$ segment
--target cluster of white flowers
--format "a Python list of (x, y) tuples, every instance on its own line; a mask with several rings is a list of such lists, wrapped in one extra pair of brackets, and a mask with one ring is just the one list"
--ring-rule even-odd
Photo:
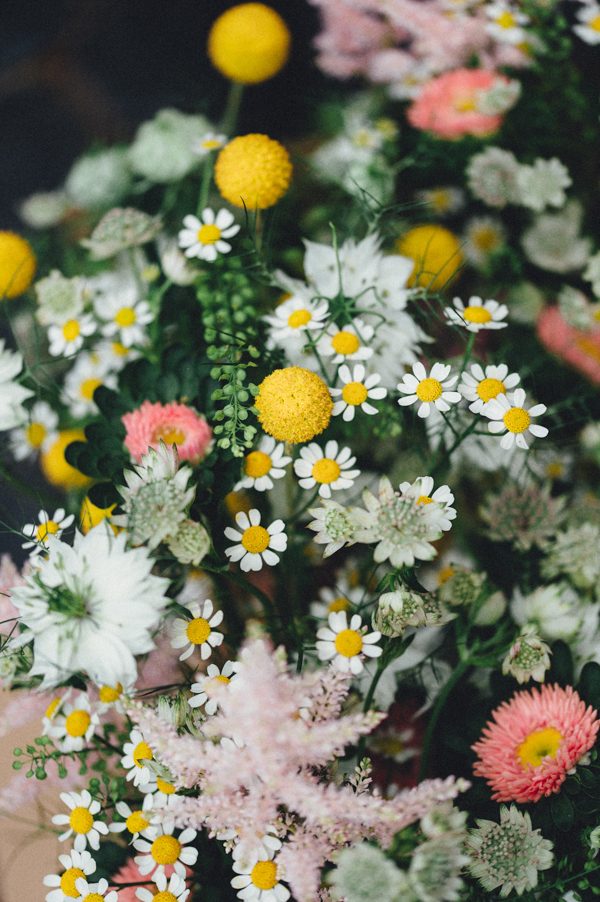
[(568, 170), (557, 158), (547, 159), (538, 158), (530, 165), (520, 163), (512, 152), (492, 146), (471, 157), (467, 169), (468, 184), (473, 195), (491, 207), (500, 208), (510, 204), (523, 206), (535, 212), (541, 212), (547, 207), (562, 207), (566, 200), (565, 191), (572, 183)]

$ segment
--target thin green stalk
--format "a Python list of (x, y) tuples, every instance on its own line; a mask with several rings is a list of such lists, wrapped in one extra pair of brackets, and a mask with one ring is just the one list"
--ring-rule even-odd
[(221, 126), (223, 133), (230, 137), (235, 131), (244, 89), (244, 85), (237, 82), (231, 82)]
[(431, 748), (438, 722), (449, 696), (471, 665), (470, 659), (467, 657), (460, 660), (444, 686), (437, 696), (430, 715), (423, 742), (423, 747), (420, 764), (418, 781), (424, 780), (428, 772)]
[(212, 152), (207, 155), (204, 163), (201, 183), (198, 202), (197, 211), (198, 216), (200, 216), (203, 210), (207, 206), (214, 166), (214, 153)]

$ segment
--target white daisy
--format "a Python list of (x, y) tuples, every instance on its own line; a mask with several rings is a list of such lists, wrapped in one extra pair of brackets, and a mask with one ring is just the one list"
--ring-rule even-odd
[(98, 902), (99, 898), (107, 902), (118, 902), (118, 892), (115, 890), (109, 890), (109, 885), (107, 880), (103, 878), (95, 884), (91, 884), (84, 878), (79, 877), (75, 882), (76, 888), (79, 894), (77, 898), (76, 902)]
[(104, 713), (114, 707), (119, 713), (123, 713), (123, 708), (122, 701), (123, 695), (131, 695), (134, 691), (133, 683), (126, 687), (119, 683), (112, 685), (104, 684), (98, 687), (98, 712)]
[(67, 752), (80, 751), (88, 744), (99, 721), (98, 713), (93, 711), (89, 699), (85, 693), (80, 693), (76, 698), (71, 697), (68, 701), (64, 701), (53, 718), (47, 733), (52, 739), (55, 745), (60, 751)]
[(500, 395), (505, 394), (516, 387), (520, 381), (519, 374), (509, 372), (508, 366), (504, 364), (496, 365), (489, 365), (484, 368), (478, 364), (472, 364), (469, 372), (463, 372), (459, 386), (459, 390), (463, 397), (471, 402), (468, 409), (473, 413), (478, 414), (482, 412), (488, 402)]
[(191, 866), (195, 864), (198, 856), (198, 849), (185, 847), (196, 839), (196, 830), (189, 828), (184, 829), (176, 838), (173, 834), (175, 827), (173, 818), (167, 817), (158, 827), (158, 835), (151, 841), (139, 838), (133, 842), (134, 848), (142, 854), (135, 857), (135, 862), (142, 876), (152, 874), (152, 879), (156, 881), (159, 875), (164, 875), (165, 866), (172, 866), (175, 872), (183, 879), (186, 875), (186, 866)]
[(235, 662), (227, 661), (220, 670), (215, 664), (208, 665), (206, 674), (201, 675), (199, 679), (191, 685), (191, 690), (194, 696), (188, 700), (190, 707), (195, 708), (204, 705), (204, 710), (207, 715), (211, 716), (215, 714), (218, 708), (218, 700), (214, 695), (214, 688), (223, 685), (228, 685), (235, 676), (236, 666)]
[(327, 442), (324, 450), (316, 443), (312, 442), (300, 449), (300, 458), (294, 462), (294, 470), (299, 479), (300, 486), (304, 489), (310, 490), (318, 486), (318, 496), (329, 499), (332, 491), (350, 488), (361, 471), (357, 469), (351, 469), (356, 461), (349, 447), (344, 447), (340, 449), (336, 441), (331, 440)]
[(186, 888), (185, 882), (178, 874), (173, 873), (168, 881), (165, 875), (162, 873), (156, 875), (155, 882), (159, 893), (155, 895), (150, 890), (145, 887), (141, 887), (136, 890), (136, 897), (143, 902), (152, 902), (162, 896), (165, 902), (185, 902), (188, 898), (190, 890)]
[(332, 412), (334, 416), (341, 414), (344, 421), (353, 421), (357, 407), (371, 416), (378, 413), (377, 408), (368, 402), (372, 400), (380, 400), (387, 396), (387, 389), (380, 386), (381, 376), (376, 373), (367, 376), (363, 364), (356, 364), (352, 370), (345, 364), (340, 367), (338, 375), (343, 384), (343, 389), (331, 388), (330, 392), (334, 400)]
[(324, 357), (332, 357), (331, 362), (337, 365), (350, 361), (359, 361), (366, 360), (372, 356), (374, 349), (366, 344), (373, 338), (374, 328), (358, 318), (341, 327), (332, 322), (319, 339), (316, 350)]
[(72, 792), (60, 794), (60, 798), (70, 810), (70, 814), (59, 814), (52, 817), (52, 824), (68, 827), (58, 838), (61, 842), (75, 834), (74, 849), (78, 852), (84, 851), (87, 844), (94, 850), (99, 850), (100, 834), (108, 835), (108, 827), (104, 822), (95, 820), (94, 817), (101, 809), (100, 801), (93, 800), (88, 790), (79, 793)]
[(169, 807), (177, 802), (181, 798), (177, 794), (177, 789), (175, 785), (162, 777), (156, 776), (156, 782), (140, 786), (140, 791), (145, 794), (147, 798), (151, 799), (152, 803), (150, 807), (157, 811)]
[(116, 803), (116, 811), (124, 820), (114, 822), (108, 826), (111, 833), (119, 833), (126, 830), (131, 834), (133, 841), (140, 836), (149, 837), (155, 833), (157, 829), (151, 824), (151, 819), (154, 806), (152, 794), (148, 793), (144, 798), (142, 809), (133, 809), (124, 801), (120, 801)]
[(458, 376), (450, 376), (451, 366), (436, 362), (428, 375), (423, 363), (417, 362), (412, 367), (413, 372), (405, 374), (402, 381), (397, 386), (398, 390), (407, 396), (398, 399), (398, 403), (401, 407), (419, 403), (417, 413), (420, 418), (428, 417), (433, 408), (446, 413), (450, 408), (450, 404), (458, 403), (461, 399), (460, 392), (448, 390), (456, 383)]
[(225, 239), (235, 236), (240, 231), (240, 226), (234, 223), (234, 215), (229, 211), (223, 208), (216, 213), (210, 208), (206, 208), (202, 211), (201, 219), (194, 215), (186, 215), (183, 220), (184, 229), (180, 230), (178, 237), (179, 246), (185, 250), (185, 257), (195, 257), (211, 262), (215, 260), (219, 253), (226, 254), (231, 250), (231, 246)]
[(506, 233), (502, 223), (497, 218), (490, 216), (477, 216), (470, 219), (466, 224), (463, 245), (463, 251), (467, 260), (476, 267), (485, 267), (488, 263), (492, 254), (504, 246)]
[(77, 356), (75, 363), (65, 377), (61, 400), (68, 408), (73, 417), (80, 418), (99, 412), (94, 400), (94, 393), (102, 384), (113, 389), (117, 387), (117, 379), (115, 375), (107, 372), (106, 360), (94, 351), (92, 352), (83, 352)]
[(34, 404), (29, 412), (28, 423), (14, 430), (10, 436), (11, 448), (14, 458), (19, 461), (32, 457), (39, 453), (47, 450), (55, 441), (58, 435), (58, 415), (46, 402), (40, 401)]
[(465, 328), (470, 332), (477, 333), (482, 330), (505, 328), (508, 324), (502, 321), (508, 314), (508, 309), (506, 305), (500, 304), (494, 300), (483, 301), (480, 297), (472, 296), (466, 306), (460, 298), (456, 297), (453, 300), (454, 307), (447, 307), (444, 311), (445, 316), (452, 322)]
[(441, 186), (428, 189), (424, 189), (416, 192), (416, 198), (418, 202), (427, 205), (436, 216), (446, 216), (457, 212), (463, 207), (465, 199), (464, 192), (459, 188), (452, 186)]
[(237, 525), (243, 532), (227, 527), (224, 531), (225, 537), (238, 543), (225, 549), (225, 553), (231, 562), (240, 562), (240, 568), (245, 572), (262, 570), (263, 563), (273, 567), (280, 561), (276, 552), (282, 553), (287, 547), (287, 536), (284, 531), (285, 525), (281, 519), (274, 520), (267, 528), (260, 525), (261, 517), (260, 512), (256, 509), (251, 509), (248, 513), (242, 512), (237, 513), (235, 519)]
[(43, 735), (48, 735), (50, 729), (51, 729), (54, 718), (56, 717), (62, 706), (70, 697), (71, 693), (71, 689), (68, 689), (63, 696), (58, 696), (52, 699), (43, 715), (42, 721)]
[(596, 45), (600, 43), (600, 6), (592, 2), (587, 2), (577, 11), (577, 17), (579, 24), (573, 25), (573, 32), (586, 43), (592, 45)]
[[(127, 347), (119, 341), (113, 340), (104, 340), (93, 347), (93, 353), (98, 356), (103, 372), (108, 372), (112, 373), (119, 372), (125, 365), (141, 356), (141, 352), (137, 348)], [(141, 347), (146, 344), (148, 338), (147, 332), (139, 343)]]
[(264, 435), (257, 448), (246, 455), (243, 462), (243, 478), (234, 486), (234, 492), (244, 488), (252, 488), (262, 493), (273, 488), (273, 479), (281, 479), (285, 474), (285, 468), (290, 463), (292, 458), (286, 455), (284, 443), (277, 443), (273, 437)]
[(525, 42), (527, 33), (523, 26), (529, 24), (529, 18), (513, 6), (504, 2), (486, 4), (485, 11), (488, 18), (488, 23), (486, 27), (487, 32), (498, 41), (515, 45)]
[(213, 132), (207, 132), (200, 138), (193, 143), (192, 148), (193, 152), (200, 157), (205, 157), (215, 151), (220, 149), (224, 146), (228, 139), (226, 135)]
[(70, 356), (76, 353), (82, 346), (85, 338), (91, 336), (96, 330), (96, 324), (93, 318), (87, 314), (81, 314), (71, 319), (68, 319), (60, 325), (51, 325), (48, 330), (49, 353), (53, 356)]
[(545, 413), (547, 409), (544, 404), (537, 404), (528, 409), (525, 407), (526, 399), (525, 391), (520, 388), (510, 395), (500, 395), (489, 402), (481, 413), (492, 421), (488, 424), (488, 428), (491, 433), (498, 434), (503, 433), (500, 444), (503, 449), (511, 449), (516, 442), (518, 448), (527, 449), (528, 445), (525, 439), (525, 433), (530, 432), (535, 438), (545, 438), (548, 434), (548, 428), (532, 422), (532, 418), (539, 416)]
[(378, 657), (382, 654), (382, 648), (376, 644), (382, 636), (378, 630), (367, 634), (367, 627), (363, 626), (361, 617), (357, 614), (352, 615), (349, 624), (346, 611), (338, 611), (330, 614), (328, 618), (328, 626), (320, 628), (317, 632), (317, 638), (316, 647), (319, 659), (326, 661), (331, 660), (336, 669), (356, 675), (362, 672), (364, 656), (373, 658)]
[(48, 536), (54, 536), (59, 540), (63, 532), (74, 522), (74, 515), (66, 515), (65, 509), (59, 508), (51, 516), (44, 510), (39, 510), (37, 523), (28, 523), (23, 526), (22, 532), (24, 536), (30, 539), (21, 546), (25, 549), (31, 549), (30, 556), (36, 556), (47, 550)]
[(293, 296), (278, 305), (273, 314), (264, 317), (265, 322), (270, 326), (269, 334), (272, 341), (277, 344), (291, 338), (305, 340), (304, 333), (322, 329), (329, 312), (328, 302), (324, 300), (313, 300), (299, 296)]
[(116, 340), (126, 348), (143, 344), (146, 338), (146, 326), (155, 319), (148, 302), (139, 298), (137, 287), (132, 287), (119, 294), (108, 294), (101, 296), (96, 300), (95, 307), (98, 317), (106, 323), (102, 328), (102, 334), (106, 337)]
[(351, 585), (346, 574), (336, 575), (336, 581), (334, 586), (322, 587), (319, 591), (319, 601), (310, 604), (310, 613), (313, 617), (326, 620), (330, 614), (341, 611), (350, 612), (362, 602), (365, 591), (362, 585)]
[(237, 897), (243, 900), (253, 900), (253, 902), (286, 902), (290, 897), (290, 892), (279, 880), (279, 870), (277, 864), (271, 859), (250, 864), (246, 862), (234, 861), (233, 869), (238, 875), (230, 881), (234, 889), (239, 890)]
[(417, 505), (423, 505), (425, 514), (436, 527), (444, 532), (450, 530), (452, 525), (451, 521), (456, 518), (456, 511), (452, 506), (455, 498), (448, 485), (441, 485), (433, 492), (434, 480), (429, 476), (423, 476), (418, 478), (412, 483), (404, 482), (399, 485), (400, 496), (414, 499)]
[(54, 888), (45, 896), (46, 902), (72, 902), (77, 896), (77, 889), (75, 883), (77, 879), (91, 875), (96, 869), (96, 863), (88, 851), (77, 851), (73, 850), (67, 855), (59, 855), (59, 861), (63, 870), (62, 874), (51, 874), (44, 877), (43, 882), (45, 886)]
[(173, 648), (185, 648), (178, 660), (185, 660), (191, 656), (197, 647), (199, 648), (202, 660), (207, 660), (210, 656), (214, 647), (221, 645), (224, 638), (223, 634), (214, 629), (223, 621), (223, 611), (214, 611), (213, 604), (210, 599), (206, 599), (202, 604), (195, 603), (188, 605), (188, 609), (192, 615), (190, 619), (177, 618), (173, 623), (171, 630), (172, 634), (171, 644)]
[(145, 762), (154, 760), (154, 756), (150, 747), (145, 741), (141, 732), (137, 730), (133, 730), (130, 734), (130, 741), (124, 744), (123, 748), (124, 754), (121, 760), (121, 766), (128, 771), (126, 778), (128, 781), (132, 781), (134, 786), (139, 787), (143, 785), (156, 783), (156, 779), (152, 771)]
[(217, 839), (224, 842), (226, 850), (231, 852), (233, 858), (236, 862), (253, 864), (259, 861), (267, 861), (273, 859), (274, 855), (282, 847), (282, 843), (276, 834), (276, 828), (272, 825), (267, 825), (265, 832), (257, 832), (253, 835), (246, 834), (243, 839), (239, 838), (238, 832), (232, 828), (217, 832)]

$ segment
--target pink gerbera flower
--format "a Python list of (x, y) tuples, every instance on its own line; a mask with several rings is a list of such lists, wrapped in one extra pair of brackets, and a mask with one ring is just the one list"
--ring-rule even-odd
[(537, 330), (539, 338), (549, 351), (562, 358), (569, 364), (580, 371), (591, 381), (596, 384), (600, 383), (600, 327), (587, 331), (579, 330), (570, 325), (563, 317), (559, 308), (555, 306), (544, 309), (537, 321)]
[(502, 122), (502, 115), (498, 113), (483, 112), (482, 101), (486, 93), (499, 85), (508, 84), (508, 79), (492, 71), (480, 69), (466, 69), (462, 68), (447, 72), (427, 82), (407, 111), (407, 118), (414, 127), (434, 134), (445, 139), (457, 139), (467, 135), (482, 137), (496, 133)]
[(144, 454), (151, 448), (156, 448), (161, 440), (168, 445), (176, 444), (180, 459), (198, 463), (209, 452), (212, 441), (212, 431), (205, 418), (190, 407), (179, 403), (162, 404), (157, 402), (144, 401), (140, 408), (122, 416), (122, 421), (126, 429), (125, 445), (135, 460), (139, 462)]
[(474, 767), (474, 773), (485, 778), (493, 791), (493, 799), (497, 801), (536, 802), (542, 797), (558, 792), (568, 773), (594, 745), (600, 724), (596, 710), (585, 704), (573, 688), (545, 685), (540, 689), (517, 692), (510, 701), (502, 703), (492, 714), (492, 720), (484, 727), (483, 736), (473, 747), (479, 758)]

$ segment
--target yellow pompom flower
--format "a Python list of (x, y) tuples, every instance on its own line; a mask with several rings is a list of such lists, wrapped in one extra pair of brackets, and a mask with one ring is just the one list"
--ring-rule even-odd
[(219, 154), (215, 166), (215, 181), (222, 196), (234, 206), (251, 210), (272, 207), (286, 192), (290, 183), (292, 172), (292, 165), (286, 149), (277, 141), (262, 134), (249, 134), (235, 138), (224, 147)]
[[(115, 503), (107, 508), (99, 508), (86, 496), (82, 503), (80, 511), (80, 525), (81, 531), (85, 534), (90, 530), (101, 522), (109, 519), (116, 506)], [(116, 534), (116, 528), (111, 523), (111, 527)]]
[(410, 258), (416, 263), (408, 284), (421, 286), (434, 291), (442, 287), (457, 273), (464, 260), (459, 240), (449, 229), (433, 224), (428, 224), (413, 227), (396, 241), (396, 248), (399, 254)]
[(29, 243), (19, 235), (9, 231), (0, 231), (0, 299), (7, 298), (11, 299), (20, 296), (28, 289), (32, 282), (36, 271), (36, 257)]
[(331, 419), (333, 404), (327, 385), (317, 374), (301, 367), (292, 366), (274, 371), (261, 382), (255, 401), (259, 421), (265, 432), (279, 440), (291, 443), (307, 442), (326, 429)]
[(80, 429), (68, 429), (60, 431), (56, 441), (41, 455), (40, 463), (43, 474), (49, 483), (66, 491), (73, 489), (79, 489), (89, 486), (92, 480), (68, 463), (65, 457), (65, 448), (73, 441), (85, 441), (84, 431)]
[(208, 54), (214, 66), (226, 77), (235, 82), (246, 84), (256, 84), (271, 78), (279, 72), (288, 59), (290, 44), (290, 32), (284, 21), (276, 11), (261, 3), (245, 3), (230, 8), (215, 21), (210, 31), (208, 41)]

